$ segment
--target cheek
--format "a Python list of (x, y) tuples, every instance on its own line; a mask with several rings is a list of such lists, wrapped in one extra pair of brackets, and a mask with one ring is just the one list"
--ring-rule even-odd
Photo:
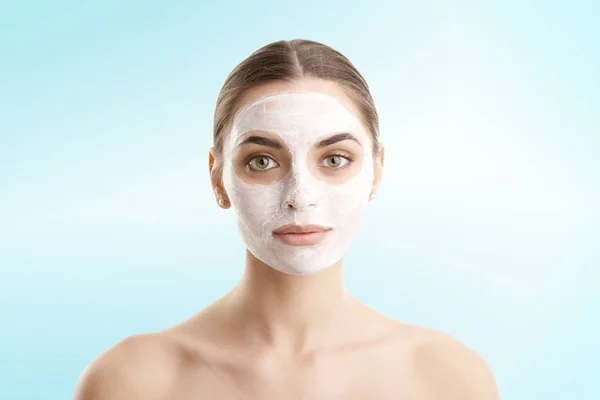
[(338, 185), (329, 185), (324, 194), (326, 199), (326, 206), (329, 212), (341, 216), (359, 209), (367, 202), (369, 192), (365, 185), (360, 185), (354, 182)]
[(331, 212), (341, 216), (361, 210), (368, 202), (372, 181), (368, 174), (357, 176), (344, 183), (328, 185), (327, 192), (327, 207)]
[(238, 178), (236, 182), (233, 182), (232, 189), (232, 203), (240, 217), (252, 224), (257, 225), (263, 225), (280, 212), (280, 204), (281, 192), (280, 185), (276, 184), (268, 185), (248, 184), (242, 181)]

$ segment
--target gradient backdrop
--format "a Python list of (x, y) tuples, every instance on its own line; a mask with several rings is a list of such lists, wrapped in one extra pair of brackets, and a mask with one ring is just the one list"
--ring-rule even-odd
[(518, 1), (481, 2), (309, 1), (204, 2), (163, 0), (143, 3), (114, 1), (1, 2), (0, 13), (0, 399), (69, 399), (81, 371), (95, 356), (127, 335), (161, 329), (187, 318), (229, 290), (242, 273), (244, 251), (231, 212), (218, 209), (209, 186), (207, 164), (215, 100), (227, 73), (256, 48), (279, 39), (308, 38), (328, 43), (348, 56), (368, 79), (379, 110), (386, 153), (386, 174), (377, 200), (370, 204), (362, 230), (346, 260), (348, 288), (369, 305), (398, 319), (447, 331), (482, 354), (495, 374), (503, 400), (600, 400), (599, 244), (600, 240), (600, 35), (598, 2)]

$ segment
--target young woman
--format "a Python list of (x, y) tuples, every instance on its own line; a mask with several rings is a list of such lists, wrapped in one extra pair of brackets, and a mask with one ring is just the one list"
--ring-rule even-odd
[(230, 292), (191, 318), (163, 331), (129, 337), (107, 350), (86, 368), (75, 391), (76, 400), (229, 399), (401, 399), (488, 400), (499, 399), (491, 371), (475, 352), (441, 332), (398, 322), (380, 314), (358, 301), (344, 288), (342, 259), (357, 231), (364, 206), (375, 196), (382, 174), (385, 153), (378, 140), (378, 117), (367, 83), (347, 58), (328, 46), (307, 40), (279, 41), (257, 50), (230, 73), (217, 100), (214, 125), (214, 145), (209, 154), (209, 173), (218, 206), (233, 209), (247, 249), (245, 271), (239, 283)]

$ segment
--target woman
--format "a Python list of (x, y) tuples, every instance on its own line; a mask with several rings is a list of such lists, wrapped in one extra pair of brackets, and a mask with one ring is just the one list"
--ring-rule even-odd
[(74, 393), (77, 400), (157, 399), (433, 399), (490, 400), (499, 398), (493, 377), (480, 356), (441, 332), (397, 322), (370, 309), (345, 291), (341, 260), (357, 231), (364, 206), (375, 196), (382, 175), (384, 152), (378, 140), (378, 116), (365, 79), (344, 56), (324, 44), (303, 40), (274, 42), (258, 50), (234, 69), (227, 79), (217, 101), (214, 125), (214, 146), (209, 153), (209, 172), (218, 206), (235, 210), (239, 229), (247, 247), (245, 271), (239, 283), (230, 292), (188, 320), (158, 333), (130, 336), (106, 351), (86, 368)]

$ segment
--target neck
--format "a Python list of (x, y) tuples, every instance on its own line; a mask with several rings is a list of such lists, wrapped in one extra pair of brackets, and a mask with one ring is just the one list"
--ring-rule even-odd
[(353, 300), (345, 288), (344, 284), (341, 260), (324, 270), (312, 275), (299, 276), (282, 273), (268, 266), (247, 252), (245, 271), (241, 280), (228, 296), (241, 330), (253, 340), (266, 344), (282, 352), (298, 353), (313, 348), (322, 346), (328, 341), (328, 336), (335, 340), (334, 328), (339, 326)]

